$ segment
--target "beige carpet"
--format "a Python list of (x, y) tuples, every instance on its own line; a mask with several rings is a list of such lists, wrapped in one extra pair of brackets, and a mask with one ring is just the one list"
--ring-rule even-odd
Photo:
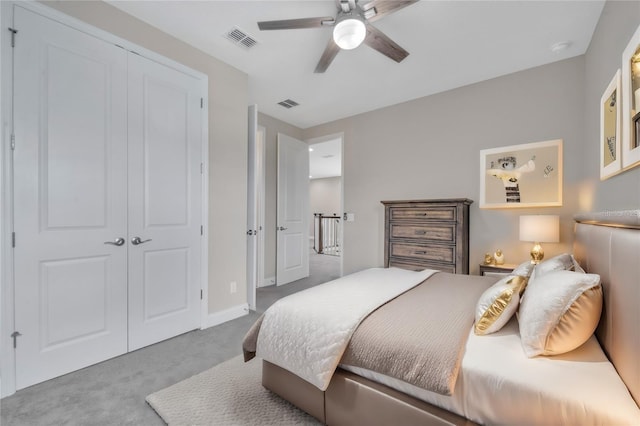
[(168, 425), (197, 425), (254, 426), (319, 425), (318, 421), (264, 388), (261, 384), (261, 360), (255, 359), (247, 363), (243, 363), (242, 356), (238, 356), (190, 378), (148, 396), (146, 400)]

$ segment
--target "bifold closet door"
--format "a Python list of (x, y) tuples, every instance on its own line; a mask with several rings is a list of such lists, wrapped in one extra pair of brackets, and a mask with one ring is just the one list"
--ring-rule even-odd
[(129, 215), (129, 350), (133, 350), (199, 327), (200, 323), (201, 231), (201, 205), (202, 177), (201, 170), (202, 112), (201, 105), (202, 83), (193, 77), (132, 53), (129, 57), (129, 83), (128, 87), (129, 107)]
[(16, 346), (16, 384), (19, 389), (127, 352), (127, 238), (127, 91), (126, 83), (127, 53), (122, 49), (16, 6), (14, 24), (20, 35), (14, 50), (14, 127), (16, 142), (14, 154), (15, 306)]

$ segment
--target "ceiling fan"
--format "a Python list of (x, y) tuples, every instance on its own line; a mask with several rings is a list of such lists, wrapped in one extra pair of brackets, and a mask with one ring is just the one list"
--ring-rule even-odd
[(358, 0), (336, 0), (338, 11), (336, 17), (320, 17), (257, 22), (260, 30), (273, 30), (327, 27), (333, 27), (333, 35), (319, 61), (314, 72), (319, 73), (324, 73), (337, 54), (342, 49), (349, 50), (358, 47), (362, 42), (397, 62), (401, 62), (409, 53), (379, 30), (370, 24), (385, 16), (414, 3), (419, 0), (371, 0), (363, 4)]

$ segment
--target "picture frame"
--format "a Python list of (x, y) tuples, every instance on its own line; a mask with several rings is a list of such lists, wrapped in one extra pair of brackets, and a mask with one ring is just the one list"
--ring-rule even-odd
[(625, 170), (640, 165), (640, 134), (638, 133), (640, 117), (640, 25), (630, 40), (622, 55), (622, 72), (621, 76), (622, 84), (622, 135), (621, 146), (622, 168)]
[(621, 86), (621, 71), (617, 70), (613, 78), (605, 90), (601, 98), (600, 105), (600, 136), (599, 140), (600, 162), (600, 180), (605, 180), (621, 172), (622, 171), (621, 148), (621, 116), (622, 116), (620, 104)]
[(480, 209), (517, 208), (544, 207), (562, 206), (563, 162), (563, 143), (560, 139), (480, 150)]

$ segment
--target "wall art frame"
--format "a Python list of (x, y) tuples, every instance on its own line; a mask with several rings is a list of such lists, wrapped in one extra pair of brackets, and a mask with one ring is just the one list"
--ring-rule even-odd
[(621, 75), (622, 83), (622, 136), (621, 145), (622, 169), (626, 170), (640, 165), (640, 25), (630, 40), (622, 55), (622, 71)]
[(622, 115), (621, 106), (621, 71), (617, 70), (613, 78), (605, 90), (600, 101), (600, 136), (599, 140), (600, 162), (600, 180), (605, 180), (621, 172), (622, 170), (621, 147), (621, 119)]
[(563, 164), (563, 143), (562, 139), (552, 140), (480, 150), (480, 209), (548, 207), (562, 206)]

